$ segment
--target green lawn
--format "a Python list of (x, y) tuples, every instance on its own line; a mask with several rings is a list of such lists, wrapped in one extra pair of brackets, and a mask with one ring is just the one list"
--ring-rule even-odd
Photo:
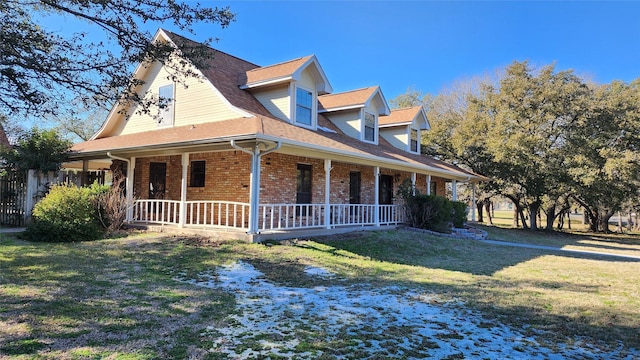
[[(120, 239), (70, 244), (27, 243), (6, 235), (0, 241), (0, 357), (67, 359), (103, 358), (132, 359), (205, 357), (213, 339), (204, 329), (224, 323), (236, 310), (234, 294), (179, 282), (176, 277), (194, 278), (221, 265), (244, 259), (275, 283), (305, 287), (318, 286), (303, 272), (307, 265), (322, 267), (339, 275), (340, 280), (322, 280), (322, 284), (369, 283), (375, 285), (400, 285), (433, 292), (443, 301), (457, 299), (481, 311), (489, 319), (497, 319), (533, 334), (535, 329), (547, 330), (539, 341), (555, 344), (574, 341), (576, 336), (585, 336), (592, 341), (613, 344), (620, 340), (624, 346), (640, 349), (639, 325), (640, 311), (640, 262), (594, 256), (566, 255), (555, 252), (487, 245), (476, 241), (440, 238), (407, 231), (359, 232), (358, 233), (289, 242), (282, 247), (232, 242), (211, 242), (199, 238), (140, 234)], [(577, 247), (585, 240), (591, 249), (613, 250), (628, 254), (640, 252), (640, 237), (604, 238), (585, 235), (525, 234), (518, 230), (489, 229), (491, 235), (505, 239)]]

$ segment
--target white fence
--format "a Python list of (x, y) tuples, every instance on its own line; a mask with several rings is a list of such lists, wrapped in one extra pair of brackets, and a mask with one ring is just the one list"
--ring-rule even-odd
[[(260, 231), (277, 230), (290, 230), (316, 228), (326, 228), (325, 210), (326, 206), (322, 204), (261, 204), (258, 210), (258, 226)], [(184, 225), (220, 228), (232, 228), (245, 230), (249, 229), (249, 204), (237, 202), (209, 201), (187, 201), (184, 213), (185, 218)], [(400, 206), (394, 205), (346, 204), (329, 204), (329, 227), (389, 225), (395, 225), (405, 222), (404, 212)], [(134, 203), (132, 221), (142, 223), (171, 224), (180, 225), (181, 203), (175, 200), (138, 200)]]

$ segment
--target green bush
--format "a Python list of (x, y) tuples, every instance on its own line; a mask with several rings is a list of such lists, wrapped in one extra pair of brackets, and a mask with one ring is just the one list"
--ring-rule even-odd
[(462, 228), (466, 221), (468, 214), (468, 208), (466, 203), (458, 201), (452, 201), (451, 203), (453, 208), (452, 219), (451, 220), (455, 228)]
[(451, 226), (459, 228), (463, 227), (467, 216), (467, 206), (464, 202), (451, 201), (444, 197), (421, 194), (412, 190), (409, 184), (403, 184), (398, 191), (398, 195), (404, 200), (406, 213), (410, 226), (419, 228), (448, 233)]
[(33, 241), (58, 242), (72, 242), (99, 239), (103, 231), (98, 220), (98, 215), (95, 204), (95, 198), (106, 191), (108, 187), (95, 184), (90, 187), (81, 188), (63, 185), (54, 185), (43, 199), (35, 205), (33, 212), (33, 221), (28, 226), (23, 236), (27, 239)]

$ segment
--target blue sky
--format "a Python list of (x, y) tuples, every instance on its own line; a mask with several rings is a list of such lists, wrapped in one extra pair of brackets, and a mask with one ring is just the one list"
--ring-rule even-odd
[(198, 26), (196, 35), (185, 35), (201, 40), (211, 37), (221, 38), (213, 47), (260, 65), (267, 65), (310, 54), (316, 55), (336, 92), (379, 84), (388, 100), (404, 92), (409, 87), (434, 94), (454, 81), (497, 71), (515, 60), (529, 60), (532, 64), (540, 66), (555, 62), (558, 70), (573, 69), (577, 74), (599, 83), (621, 80), (628, 82), (640, 76), (640, 2), (560, 2), (553, 1), (509, 2), (412, 1), (408, 2), (374, 1), (322, 1), (271, 2), (233, 1), (207, 4), (228, 5), (237, 15), (237, 21), (224, 30), (212, 25)]
[[(404, 92), (410, 87), (433, 95), (455, 81), (497, 72), (515, 60), (529, 60), (533, 65), (540, 66), (555, 63), (558, 70), (571, 69), (584, 78), (600, 83), (618, 80), (629, 82), (640, 77), (640, 1), (587, 1), (498, 1), (392, 1), (200, 1), (209, 6), (229, 6), (238, 19), (225, 30), (216, 25), (196, 25), (196, 35), (181, 33), (197, 41), (217, 36), (221, 40), (211, 46), (262, 66), (312, 54), (316, 54), (336, 93), (372, 85), (380, 85), (388, 100)], [(63, 31), (77, 28), (72, 19), (54, 18), (48, 25)], [(154, 33), (159, 24), (147, 24), (149, 32)], [(172, 31), (182, 33), (168, 25), (161, 25)], [(104, 36), (95, 32), (96, 40)], [(96, 27), (85, 29), (96, 32)]]

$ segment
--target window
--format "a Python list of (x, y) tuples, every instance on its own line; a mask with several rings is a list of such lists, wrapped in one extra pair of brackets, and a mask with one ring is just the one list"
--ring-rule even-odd
[(159, 89), (159, 107), (160, 105), (158, 116), (158, 126), (168, 126), (173, 125), (174, 121), (174, 105), (175, 101), (174, 94), (174, 84), (162, 86)]
[(414, 129), (411, 129), (410, 140), (410, 146), (411, 152), (418, 152), (418, 130)]
[(306, 125), (311, 126), (312, 124), (312, 103), (313, 97), (312, 93), (308, 91), (298, 87), (296, 89), (296, 107), (295, 122)]
[(429, 184), (431, 184), (430, 195), (437, 195), (437, 183), (434, 181), (433, 181)]
[(192, 161), (190, 167), (191, 172), (190, 173), (190, 187), (205, 187), (205, 177), (206, 161)]
[(375, 115), (367, 112), (365, 112), (364, 136), (364, 140), (372, 142), (375, 142)]

